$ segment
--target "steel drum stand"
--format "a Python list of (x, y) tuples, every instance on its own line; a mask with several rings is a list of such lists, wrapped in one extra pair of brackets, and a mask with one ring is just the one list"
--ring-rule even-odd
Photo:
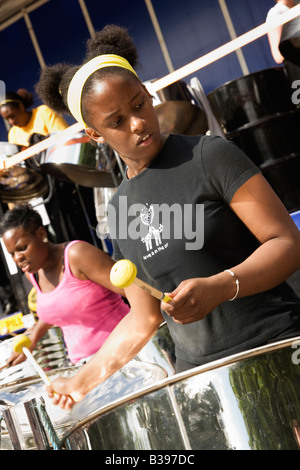
[[(104, 144), (98, 143), (97, 142), (96, 158), (98, 163), (98, 167), (101, 166), (100, 162), (102, 154), (104, 157), (113, 181), (115, 187), (118, 187), (119, 183), (117, 176), (115, 174), (112, 166), (110, 157), (107, 152)], [(92, 225), (81, 194), (79, 185), (75, 184), (76, 189), (80, 203), (82, 209), (87, 223), (88, 228), (90, 232), (93, 243), (97, 248), (98, 246), (97, 240), (95, 236), (95, 230)], [(117, 161), (119, 169), (123, 178), (125, 174), (119, 155), (115, 151), (115, 157)], [(107, 251), (104, 246), (104, 251)], [(103, 247), (103, 242), (102, 245)]]
[[(7, 431), (10, 437), (12, 444), (14, 450), (26, 450), (26, 446), (24, 437), (22, 433), (15, 409), (13, 406), (7, 406), (0, 411), (4, 419), (6, 425)], [(1, 435), (0, 440), (1, 442)]]
[(60, 446), (59, 441), (49, 416), (46, 410), (45, 403), (43, 397), (40, 397), (38, 401), (34, 398), (28, 401), (24, 402), (25, 411), (26, 411), (29, 422), (38, 450), (51, 450), (52, 447), (55, 450), (59, 450)]
[[(60, 442), (46, 409), (43, 397), (38, 398), (40, 399), (33, 398), (23, 403), (28, 419), (29, 423), (36, 446), (36, 450), (61, 450)], [(25, 438), (21, 430), (21, 429), (14, 406), (7, 406), (1, 410), (1, 412), (14, 450), (28, 450), (25, 442)]]

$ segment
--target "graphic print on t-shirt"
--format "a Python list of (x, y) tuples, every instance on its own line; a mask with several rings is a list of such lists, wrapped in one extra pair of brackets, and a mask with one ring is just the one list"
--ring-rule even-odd
[(148, 227), (148, 232), (145, 237), (140, 240), (145, 244), (147, 252), (148, 251), (152, 250), (152, 239), (154, 239), (156, 247), (160, 246), (162, 244), (162, 240), (161, 233), (163, 229), (163, 225), (160, 223), (158, 228), (155, 228), (153, 224), (154, 214), (154, 208), (151, 204), (149, 208), (145, 206), (142, 210), (140, 214), (140, 218), (143, 224)]
[(150, 205), (146, 204), (140, 212), (140, 219), (143, 225), (147, 227), (148, 232), (145, 236), (140, 238), (146, 249), (146, 254), (142, 256), (144, 260), (153, 256), (164, 250), (169, 246), (168, 242), (163, 244), (162, 237), (163, 228), (164, 228), (163, 224), (159, 223), (158, 216), (158, 212), (156, 215), (154, 205)]
[[(147, 254), (143, 255), (143, 259), (149, 258), (168, 248), (170, 241), (175, 250), (181, 250), (184, 243), (184, 250), (199, 250), (203, 247), (204, 239), (204, 204), (195, 204), (194, 209), (192, 204), (183, 204), (175, 203), (171, 205), (165, 204), (151, 204), (145, 203), (139, 211), (139, 215), (138, 219), (142, 222), (141, 229), (139, 236), (133, 239), (139, 238), (144, 246)], [(134, 224), (135, 229), (138, 227)]]

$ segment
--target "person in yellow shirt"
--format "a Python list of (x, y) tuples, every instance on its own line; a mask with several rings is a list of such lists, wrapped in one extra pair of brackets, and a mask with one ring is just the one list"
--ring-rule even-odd
[(7, 93), (5, 99), (0, 102), (0, 112), (2, 117), (12, 126), (8, 133), (8, 141), (23, 148), (31, 145), (36, 142), (32, 140), (34, 135), (43, 138), (54, 132), (62, 130), (68, 127), (66, 121), (57, 113), (52, 110), (46, 105), (42, 105), (32, 109), (28, 109), (33, 105), (33, 94), (24, 89), (20, 89), (16, 92), (11, 92)]

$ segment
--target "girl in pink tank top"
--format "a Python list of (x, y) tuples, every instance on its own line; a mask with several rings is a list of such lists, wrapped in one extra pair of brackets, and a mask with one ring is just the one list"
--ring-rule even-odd
[[(3, 240), (7, 249), (20, 269), (24, 272), (37, 291), (37, 310), (38, 320), (30, 336), (32, 343), (31, 350), (33, 350), (39, 340), (52, 325), (58, 326), (62, 329), (70, 360), (75, 363), (96, 353), (114, 328), (124, 317), (128, 313), (129, 308), (122, 298), (123, 290), (116, 288), (110, 284), (109, 275), (114, 262), (107, 254), (88, 243), (76, 240), (66, 244), (55, 244), (49, 241), (41, 219), (38, 213), (29, 206), (23, 204), (12, 209), (2, 222)], [(10, 361), (14, 365), (26, 359), (22, 354), (13, 356)]]

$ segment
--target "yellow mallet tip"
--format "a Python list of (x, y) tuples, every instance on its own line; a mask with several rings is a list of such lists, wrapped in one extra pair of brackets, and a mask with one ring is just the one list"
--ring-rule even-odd
[(13, 350), (17, 353), (21, 353), (23, 349), (23, 347), (29, 348), (31, 345), (31, 341), (28, 336), (24, 335), (25, 334), (20, 334), (13, 339), (12, 344)]
[(134, 282), (137, 273), (137, 269), (134, 263), (127, 259), (123, 259), (115, 263), (111, 270), (110, 275), (110, 280), (113, 285), (120, 288), (124, 288), (127, 287)]

